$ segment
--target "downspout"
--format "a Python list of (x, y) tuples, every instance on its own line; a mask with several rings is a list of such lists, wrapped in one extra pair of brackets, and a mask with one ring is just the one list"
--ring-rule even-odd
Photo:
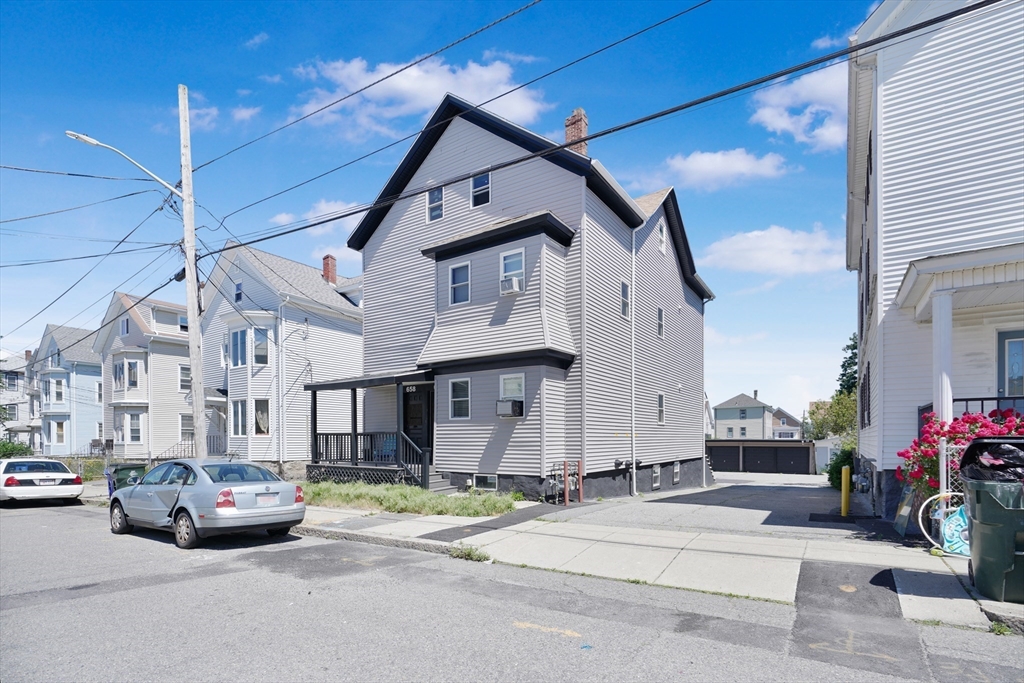
[(66, 448), (66, 452), (69, 454), (73, 453), (77, 442), (77, 415), (75, 395), (75, 390), (77, 386), (75, 382), (77, 371), (77, 362), (73, 361), (71, 372), (68, 379), (67, 396), (67, 400), (69, 404), (69, 411), (70, 419), (68, 427), (65, 431), (66, 442), (70, 442)]
[(283, 475), (283, 467), (285, 451), (285, 422), (284, 418), (285, 408), (285, 374), (284, 370), (285, 354), (285, 321), (283, 313), (284, 307), (290, 300), (290, 296), (286, 295), (284, 300), (279, 307), (278, 318), (278, 398), (277, 406), (278, 420), (277, 440), (279, 453), (279, 465)]
[(635, 229), (631, 229), (631, 252), (629, 305), (630, 321), (630, 442), (631, 464), (631, 481), (630, 492), (631, 496), (637, 496), (636, 483), (636, 433), (635, 404), (635, 376), (636, 372), (635, 359), (635, 327), (636, 305), (637, 299), (635, 286), (636, 248)]

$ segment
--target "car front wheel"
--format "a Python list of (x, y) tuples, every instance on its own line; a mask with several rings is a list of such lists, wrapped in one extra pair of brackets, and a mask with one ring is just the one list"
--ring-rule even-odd
[(110, 517), (110, 524), (112, 533), (117, 534), (125, 534), (130, 533), (133, 529), (133, 525), (128, 524), (124, 513), (120, 503), (116, 502), (111, 506)]
[(185, 549), (190, 549), (198, 546), (199, 538), (190, 515), (185, 511), (180, 511), (175, 519), (174, 532), (176, 546), (180, 548)]

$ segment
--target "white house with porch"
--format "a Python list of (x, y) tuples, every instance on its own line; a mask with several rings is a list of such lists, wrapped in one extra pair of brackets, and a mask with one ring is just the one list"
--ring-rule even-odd
[[(849, 63), (847, 268), (859, 272), (859, 452), (863, 465), (874, 471), (877, 511), (892, 519), (902, 485), (893, 476), (900, 461), (896, 454), (919, 434), (919, 415), (932, 410), (944, 421), (963, 413), (1011, 407), (1024, 411), (1024, 68), (1024, 1), (1010, 0), (961, 17), (929, 32), (856, 56)], [(850, 40), (853, 45), (972, 3), (965, 0), (930, 3), (884, 0)]]

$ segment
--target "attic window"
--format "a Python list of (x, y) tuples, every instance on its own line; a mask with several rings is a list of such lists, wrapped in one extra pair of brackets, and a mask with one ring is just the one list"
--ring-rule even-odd
[(443, 218), (443, 188), (432, 189), (428, 192), (427, 207), (427, 221), (429, 222)]
[(179, 329), (182, 332), (188, 332), (189, 327), (188, 326), (188, 321), (187, 316), (183, 315), (179, 315), (178, 319)]
[(127, 336), (129, 333), (129, 319), (126, 317), (120, 321), (120, 336)]
[(662, 253), (665, 253), (666, 249), (666, 238), (665, 223), (662, 221), (660, 221), (657, 228), (658, 232), (659, 242), (659, 248)]
[(476, 207), (488, 204), (490, 203), (490, 178), (489, 173), (486, 173), (472, 178), (471, 182), (472, 200), (472, 206)]
[(242, 302), (243, 287), (242, 283), (235, 283), (235, 293), (234, 298), (235, 302)]

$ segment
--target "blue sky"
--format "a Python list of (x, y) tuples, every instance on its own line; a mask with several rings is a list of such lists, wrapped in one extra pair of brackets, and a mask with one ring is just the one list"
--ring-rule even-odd
[[(121, 149), (168, 181), (178, 180), (177, 83), (190, 87), (194, 166), (208, 160), (511, 12), (521, 2), (231, 3), (4, 2), (0, 9), (0, 164), (132, 178), (140, 173), (113, 153), (69, 140), (62, 132), (73, 129)], [(706, 388), (713, 405), (743, 391), (800, 416), (809, 401), (833, 393), (845, 342), (856, 326), (856, 278), (843, 267), (846, 71), (843, 64), (595, 141), (589, 149), (634, 196), (674, 184), (699, 272), (718, 297), (706, 309)], [(219, 217), (418, 130), (446, 90), (478, 103), (693, 4), (672, 2), (544, 2), (345, 103), (201, 169), (193, 176), (198, 203)], [(717, 0), (653, 31), (496, 102), (489, 108), (541, 134), (561, 139), (564, 119), (575, 107), (585, 107), (593, 132), (826, 53), (864, 21), (870, 2), (747, 2)], [(0, 270), (0, 347), (16, 354), (37, 344), (45, 322), (96, 326), (114, 287), (143, 294), (181, 267), (181, 255), (154, 250), (109, 258), (52, 308), (22, 329), (11, 332), (85, 272), (94, 260)], [(0, 224), (0, 263), (106, 252), (120, 238), (161, 204), (160, 193), (148, 193), (52, 216)], [(373, 199), (409, 145), (405, 143), (229, 218), (226, 227), (240, 235)], [(5, 221), (155, 188), (152, 183), (74, 178), (1, 170), (0, 218)], [(359, 259), (342, 247), (354, 220), (264, 243), (262, 248), (315, 265), (326, 250), (339, 256), (339, 273), (357, 274)], [(132, 240), (161, 244), (181, 238), (180, 218), (164, 209), (138, 229)], [(207, 213), (197, 212), (198, 237), (213, 248), (229, 237)], [(183, 285), (176, 283), (159, 292), (163, 299), (183, 301)]]

